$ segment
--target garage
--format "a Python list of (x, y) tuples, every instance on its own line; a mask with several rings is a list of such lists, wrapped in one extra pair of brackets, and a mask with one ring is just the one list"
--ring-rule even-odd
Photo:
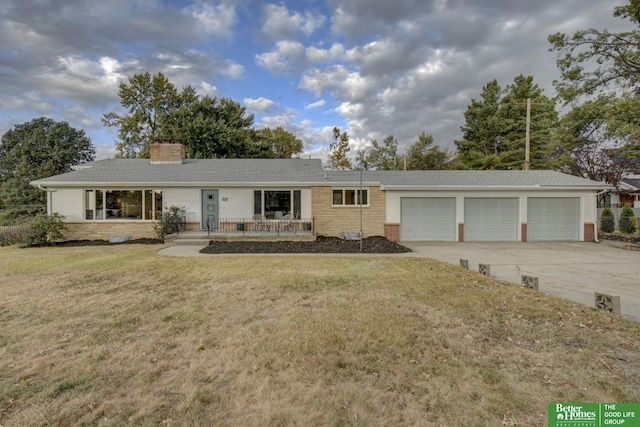
[(541, 197), (531, 197), (527, 199), (527, 241), (578, 241), (580, 237), (580, 231), (579, 198)]
[(464, 241), (517, 241), (518, 232), (518, 198), (464, 198)]
[(455, 198), (420, 198), (406, 197), (401, 199), (401, 241), (455, 241)]

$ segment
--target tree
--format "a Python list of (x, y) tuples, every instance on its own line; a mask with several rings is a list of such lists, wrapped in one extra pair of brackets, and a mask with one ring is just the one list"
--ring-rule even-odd
[(614, 215), (610, 207), (606, 206), (603, 210), (601, 216), (601, 231), (605, 233), (613, 233), (615, 230), (615, 222)]
[(47, 118), (41, 117), (16, 126), (3, 135), (0, 145), (0, 180), (3, 184), (0, 193), (0, 198), (4, 199), (6, 210), (3, 214), (4, 220), (8, 222), (27, 216), (46, 212), (46, 193), (29, 185), (30, 181), (72, 171), (70, 166), (94, 160), (95, 149), (83, 130), (78, 130), (72, 127), (66, 122), (58, 122)]
[(253, 115), (246, 115), (246, 108), (230, 98), (220, 98), (207, 96), (199, 97), (191, 97), (187, 100), (182, 96), (181, 106), (165, 117), (163, 129), (160, 133), (161, 139), (181, 140), (185, 147), (185, 155), (190, 158), (230, 158), (263, 157), (260, 153), (267, 150), (260, 147), (252, 147), (256, 137), (253, 127)]
[[(604, 90), (612, 86), (632, 88), (634, 92), (639, 93), (640, 73), (640, 32), (637, 28), (625, 32), (615, 33), (608, 31), (591, 28), (584, 30), (580, 30), (571, 35), (560, 33), (549, 35), (548, 39), (551, 44), (550, 50), (558, 53), (557, 65), (561, 73), (562, 80), (554, 82), (560, 96), (568, 103), (580, 96), (593, 94), (597, 91)], [(628, 5), (615, 7), (613, 15), (630, 21), (636, 27), (640, 24), (640, 0), (629, 0)]]
[(561, 118), (555, 135), (553, 148), (555, 155), (554, 167), (567, 173), (598, 181), (606, 181), (616, 187), (625, 174), (636, 172), (640, 158), (640, 148), (636, 143), (640, 128), (638, 121), (640, 114), (640, 99), (634, 96), (625, 95), (620, 97), (613, 95), (601, 95), (580, 104), (575, 104), (572, 109)]
[(349, 138), (347, 132), (342, 132), (338, 127), (334, 127), (332, 132), (333, 140), (329, 147), (329, 160), (327, 165), (329, 169), (344, 170), (353, 169), (351, 159), (347, 156), (350, 150), (349, 143)]
[(629, 204), (624, 204), (619, 220), (619, 228), (621, 232), (630, 234), (635, 233), (636, 229), (636, 224), (633, 210)]
[(462, 162), (472, 169), (493, 169), (499, 167), (499, 155), (503, 150), (501, 143), (501, 134), (499, 128), (498, 114), (502, 91), (496, 79), (483, 86), (480, 100), (473, 99), (464, 114), (465, 120), (465, 125), (461, 127), (463, 134), (463, 139), (455, 142)]
[(549, 159), (547, 144), (557, 121), (557, 114), (554, 104), (533, 81), (533, 77), (520, 75), (515, 77), (513, 83), (502, 90), (495, 79), (483, 87), (480, 100), (473, 99), (465, 112), (465, 125), (461, 127), (463, 139), (455, 142), (458, 149), (458, 167), (472, 169), (519, 169), (524, 168), (526, 139), (526, 107), (527, 99), (531, 100), (534, 106), (531, 111), (531, 167), (536, 168), (546, 167)]
[(417, 141), (408, 148), (406, 156), (406, 161), (407, 169), (412, 170), (444, 170), (450, 168), (453, 155), (446, 150), (441, 150), (438, 145), (433, 145), (433, 137), (423, 132), (418, 137)]
[(397, 170), (403, 168), (403, 162), (398, 157), (398, 140), (392, 135), (390, 135), (385, 138), (381, 144), (375, 139), (371, 140), (371, 146), (362, 151), (358, 156), (358, 166), (364, 169), (389, 170)]
[(135, 74), (128, 79), (128, 83), (120, 83), (118, 93), (121, 105), (129, 111), (123, 115), (111, 112), (104, 115), (102, 121), (107, 126), (118, 127), (118, 139), (116, 147), (119, 157), (130, 158), (141, 157), (146, 158), (150, 156), (149, 148), (151, 143), (162, 136), (166, 119), (183, 105), (195, 101), (196, 97), (195, 90), (191, 87), (186, 87), (180, 95), (175, 87), (161, 72), (152, 76), (147, 72), (143, 74)]
[(256, 131), (258, 145), (265, 148), (267, 153), (269, 153), (274, 158), (291, 158), (295, 155), (301, 153), (303, 149), (303, 142), (293, 134), (279, 126), (274, 129), (267, 127)]
[(515, 77), (513, 83), (506, 87), (505, 93), (500, 102), (498, 117), (501, 129), (501, 142), (504, 149), (501, 158), (503, 167), (510, 169), (522, 169), (525, 163), (527, 99), (531, 100), (530, 123), (530, 168), (547, 168), (550, 159), (549, 146), (553, 131), (557, 125), (558, 115), (555, 109), (555, 102), (543, 95), (543, 90), (533, 82), (533, 76), (525, 76), (521, 74)]

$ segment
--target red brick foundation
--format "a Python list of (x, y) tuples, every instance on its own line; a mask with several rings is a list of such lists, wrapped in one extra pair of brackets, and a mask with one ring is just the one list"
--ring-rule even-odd
[(523, 242), (527, 242), (527, 223), (522, 223), (521, 226), (521, 241)]
[(464, 223), (459, 223), (458, 226), (458, 241), (460, 242), (464, 242)]
[(384, 227), (384, 236), (389, 240), (395, 242), (399, 242), (400, 240), (400, 224), (385, 224)]
[(593, 223), (584, 223), (584, 241), (587, 242), (594, 242), (595, 240), (595, 224)]

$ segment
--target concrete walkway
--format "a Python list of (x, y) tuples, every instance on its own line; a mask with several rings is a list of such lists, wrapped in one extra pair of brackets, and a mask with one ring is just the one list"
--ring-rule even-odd
[[(412, 249), (414, 253), (384, 256), (423, 256), (452, 264), (458, 266), (460, 259), (468, 259), (470, 270), (478, 272), (478, 263), (489, 264), (491, 276), (497, 279), (521, 284), (521, 274), (539, 277), (539, 291), (583, 304), (590, 307), (594, 307), (595, 292), (621, 297), (621, 310), (624, 317), (640, 322), (640, 252), (624, 250), (612, 244), (602, 243), (581, 243), (503, 242), (463, 243), (421, 242), (419, 243), (402, 243)], [(176, 245), (162, 249), (158, 253), (166, 256), (203, 257), (212, 256), (198, 252), (209, 242), (203, 242), (199, 245)], [(359, 254), (339, 254), (343, 256), (354, 256)]]
[(581, 303), (590, 307), (595, 307), (595, 292), (620, 296), (622, 316), (640, 322), (640, 252), (625, 250), (614, 244), (573, 242), (569, 243), (546, 242), (470, 243), (451, 243), (430, 242), (405, 244), (420, 255), (459, 266), (460, 259), (468, 259), (470, 270), (478, 272), (478, 264), (489, 264), (491, 276), (497, 279), (521, 284), (521, 274), (539, 277), (539, 291)]

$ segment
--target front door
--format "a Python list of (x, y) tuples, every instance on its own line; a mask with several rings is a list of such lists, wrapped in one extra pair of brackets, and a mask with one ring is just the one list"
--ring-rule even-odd
[(218, 230), (218, 190), (202, 190), (202, 221), (201, 228), (207, 230)]

